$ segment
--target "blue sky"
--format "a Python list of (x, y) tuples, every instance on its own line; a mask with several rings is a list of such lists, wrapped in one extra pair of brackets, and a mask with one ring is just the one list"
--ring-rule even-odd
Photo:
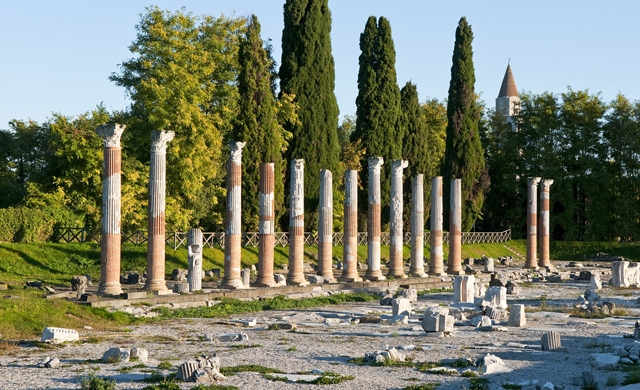
[[(587, 0), (577, 1), (554, 1), (542, 0), (533, 2), (460, 0), (456, 1), (396, 0), (328, 0), (333, 19), (332, 41), (336, 70), (336, 94), (342, 116), (355, 113), (359, 48), (357, 42), (369, 15), (386, 16), (391, 23), (397, 56), (396, 65), (400, 87), (410, 80), (417, 85), (421, 101), (430, 98), (444, 99), (447, 95), (455, 30), (460, 17), (466, 16), (474, 32), (473, 50), (476, 75), (476, 90), (489, 106), (493, 107), (509, 57), (519, 91), (563, 93), (569, 85), (575, 90), (589, 89), (592, 93), (600, 92), (603, 99), (610, 102), (619, 91), (632, 100), (640, 100), (640, 60), (638, 22), (640, 2), (632, 0), (607, 2)], [(183, 6), (194, 14), (257, 15), (262, 25), (263, 39), (271, 38), (278, 63), (281, 55), (282, 9), (285, 0), (137, 1), (133, 0), (88, 1), (84, 0), (37, 1), (22, 0), (2, 2), (0, 9), (4, 19), (0, 25), (0, 129), (6, 129), (11, 119), (44, 121), (54, 113), (73, 116), (90, 110), (102, 102), (110, 110), (123, 110), (129, 103), (123, 89), (110, 82), (107, 77), (118, 70), (118, 64), (132, 56), (128, 49), (136, 34), (135, 27), (146, 6), (156, 5), (163, 9), (176, 10)]]

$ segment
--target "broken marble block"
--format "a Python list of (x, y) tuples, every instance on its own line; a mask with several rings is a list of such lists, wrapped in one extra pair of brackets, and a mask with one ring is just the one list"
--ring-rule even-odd
[(250, 286), (250, 281), (251, 269), (249, 268), (245, 268), (241, 270), (240, 274), (243, 284), (244, 288), (249, 288)]
[(79, 335), (77, 331), (72, 329), (59, 328), (55, 327), (46, 327), (43, 331), (41, 339), (42, 342), (52, 343), (54, 344), (61, 343), (69, 341), (69, 342), (78, 341), (79, 339)]
[(286, 281), (286, 277), (282, 274), (274, 274), (274, 279), (277, 286), (285, 286), (287, 285)]
[(605, 369), (610, 370), (616, 368), (621, 358), (615, 354), (607, 353), (595, 353), (591, 355), (594, 360), (592, 364), (599, 369)]
[(454, 303), (473, 303), (475, 294), (475, 276), (470, 275), (459, 276), (455, 276), (453, 281), (454, 299)]
[(602, 288), (602, 284), (600, 276), (601, 275), (597, 273), (593, 273), (591, 274), (590, 283), (590, 289), (596, 291), (601, 289)]
[(522, 327), (526, 326), (525, 308), (523, 304), (511, 304), (511, 310), (509, 314), (508, 326), (517, 327)]
[(400, 294), (400, 297), (408, 299), (410, 303), (415, 303), (418, 299), (417, 289), (403, 289)]
[(60, 360), (57, 358), (46, 357), (40, 361), (36, 364), (36, 367), (41, 368), (58, 368), (60, 365)]
[(380, 305), (385, 306), (391, 306), (394, 299), (394, 295), (392, 294), (386, 294), (385, 296), (380, 299)]
[(476, 283), (474, 287), (475, 293), (475, 297), (477, 298), (481, 298), (485, 296), (487, 289), (487, 285), (483, 283)]
[(148, 360), (148, 351), (144, 348), (137, 347), (133, 347), (130, 351), (130, 359), (135, 359), (145, 364)]
[(396, 317), (397, 316), (409, 316), (411, 313), (411, 304), (408, 298), (397, 298), (392, 300), (392, 316)]
[(321, 284), (325, 283), (325, 279), (323, 276), (317, 275), (309, 275), (308, 278), (309, 283), (314, 284)]
[(478, 373), (485, 375), (497, 373), (507, 373), (513, 371), (513, 369), (505, 364), (503, 360), (496, 356), (491, 354), (487, 354), (487, 355), (480, 359)]
[(176, 379), (181, 381), (203, 383), (210, 383), (215, 381), (224, 379), (225, 377), (219, 372), (220, 366), (220, 359), (215, 354), (212, 356), (203, 355), (194, 361), (187, 361), (180, 366), (176, 374)]
[(561, 342), (559, 333), (554, 331), (550, 331), (543, 334), (541, 340), (541, 349), (544, 351), (552, 351), (556, 350), (561, 349)]
[(500, 321), (507, 318), (508, 317), (508, 313), (506, 309), (501, 309), (503, 308), (489, 306), (486, 310), (486, 316), (490, 318), (491, 320)]
[(229, 334), (222, 334), (218, 336), (218, 340), (221, 342), (228, 342), (245, 341), (249, 341), (248, 335), (245, 333), (233, 333)]
[(507, 309), (506, 287), (499, 287), (495, 286), (489, 288), (486, 293), (484, 297), (482, 302), (482, 306), (487, 306), (498, 307), (503, 309)]
[(594, 290), (590, 289), (586, 289), (584, 296), (585, 300), (589, 302), (595, 302), (600, 300), (601, 298)]
[(108, 350), (104, 353), (102, 358), (102, 362), (107, 363), (113, 363), (128, 362), (130, 359), (130, 352), (128, 349), (124, 348), (113, 347)]
[(436, 306), (434, 307), (430, 307), (425, 311), (424, 316), (422, 323), (423, 330), (426, 332), (452, 332), (455, 320), (453, 316), (449, 315), (449, 309), (445, 307)]
[(507, 290), (508, 291), (506, 291), (508, 295), (515, 295), (519, 294), (519, 288), (513, 281), (509, 280), (506, 284), (505, 286)]
[(627, 270), (629, 263), (628, 261), (612, 261), (612, 275), (611, 282), (614, 287), (629, 287), (627, 280)]
[(494, 259), (489, 257), (488, 256), (485, 260), (485, 272), (494, 272)]

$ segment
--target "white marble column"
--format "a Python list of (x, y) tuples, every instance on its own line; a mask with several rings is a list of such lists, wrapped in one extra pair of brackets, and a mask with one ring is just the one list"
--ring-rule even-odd
[(538, 263), (539, 267), (547, 268), (551, 268), (550, 257), (550, 186), (553, 184), (554, 180), (550, 179), (545, 179), (541, 181), (540, 192), (540, 201), (541, 205), (540, 220), (540, 234), (539, 241), (540, 245), (539, 252), (540, 257)]
[(444, 275), (443, 253), (443, 193), (442, 176), (432, 177), (431, 201), (430, 234), (430, 261), (428, 275), (439, 276)]
[(530, 177), (528, 180), (528, 190), (527, 231), (526, 254), (526, 259), (524, 267), (527, 268), (538, 269), (536, 251), (537, 253), (537, 210), (538, 184), (542, 178), (538, 177)]
[(381, 225), (380, 227), (381, 211), (380, 171), (384, 161), (382, 157), (370, 157), (368, 161), (369, 178), (368, 185), (368, 236), (368, 267), (364, 278), (368, 280), (382, 280), (386, 279), (382, 273), (380, 267)]
[(411, 224), (411, 247), (410, 268), (409, 272), (411, 276), (420, 277), (426, 276), (424, 266), (424, 204), (423, 175), (418, 173), (412, 180), (412, 201)]
[(387, 276), (391, 276), (395, 278), (407, 278), (404, 272), (403, 255), (404, 238), (403, 233), (403, 171), (408, 165), (408, 161), (404, 160), (393, 160), (391, 164), (391, 185), (390, 208), (390, 264)]
[(189, 291), (194, 292), (202, 289), (203, 269), (202, 270), (203, 252), (203, 237), (201, 229), (193, 228), (189, 230), (187, 236), (188, 258), (188, 270), (187, 279), (189, 286)]
[(236, 289), (246, 288), (241, 276), (241, 242), (242, 238), (241, 225), (241, 195), (242, 173), (242, 150), (245, 145), (245, 142), (232, 142), (229, 144), (231, 153), (227, 163), (227, 199), (226, 216), (224, 276), (221, 285), (222, 288)]
[(357, 263), (358, 256), (357, 252), (358, 244), (358, 218), (357, 214), (358, 210), (358, 172), (355, 170), (347, 170), (345, 173), (345, 189), (344, 212), (343, 260), (343, 270), (339, 281), (346, 282), (362, 281), (358, 274)]
[(464, 273), (461, 266), (461, 256), (462, 234), (461, 228), (462, 218), (461, 179), (451, 179), (450, 206), (450, 216), (449, 239), (449, 252), (447, 273), (450, 274), (459, 275)]
[(322, 276), (329, 283), (335, 282), (336, 280), (333, 274), (332, 261), (333, 235), (333, 201), (332, 172), (326, 169), (320, 171), (320, 188), (319, 211), (318, 244), (318, 275)]
[(303, 261), (304, 257), (304, 159), (295, 159), (291, 163), (290, 206), (289, 233), (289, 269), (287, 283), (291, 285), (303, 286), (308, 284), (304, 274), (304, 265)]
[(259, 235), (257, 277), (256, 286), (263, 287), (270, 287), (276, 285), (273, 269), (274, 263), (274, 257), (275, 235), (274, 229), (275, 223), (274, 198), (274, 163), (261, 163), (260, 168), (259, 201)]

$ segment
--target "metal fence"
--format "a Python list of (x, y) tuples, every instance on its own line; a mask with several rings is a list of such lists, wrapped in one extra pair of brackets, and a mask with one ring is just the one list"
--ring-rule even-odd
[[(85, 228), (59, 228), (54, 231), (52, 241), (69, 243), (74, 242), (84, 243), (89, 242), (100, 243), (100, 232), (92, 231)], [(493, 243), (501, 243), (511, 240), (511, 229), (500, 232), (462, 232), (462, 244)], [(224, 248), (225, 232), (203, 232), (203, 245), (210, 248), (217, 247)], [(187, 232), (166, 233), (165, 244), (174, 249), (187, 246)], [(122, 243), (131, 243), (135, 245), (141, 245), (147, 243), (147, 231), (137, 230), (133, 232), (121, 234)], [(242, 246), (247, 247), (257, 247), (259, 240), (259, 232), (245, 232), (242, 237)], [(275, 246), (286, 247), (289, 242), (289, 232), (275, 232)], [(318, 245), (318, 234), (305, 231), (304, 245)], [(333, 246), (342, 245), (344, 233), (336, 231), (333, 235)], [(358, 245), (367, 245), (367, 232), (358, 232)], [(381, 244), (390, 245), (390, 232), (381, 232)], [(404, 245), (410, 244), (411, 233), (404, 233)], [(443, 232), (443, 243), (449, 243), (449, 233)], [(430, 232), (424, 232), (424, 242), (428, 244), (430, 237)]]

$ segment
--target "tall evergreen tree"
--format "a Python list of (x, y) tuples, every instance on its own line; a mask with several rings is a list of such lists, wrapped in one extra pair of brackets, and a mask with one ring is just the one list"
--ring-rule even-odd
[(247, 142), (243, 152), (242, 173), (243, 177), (242, 196), (242, 215), (244, 230), (249, 231), (257, 231), (259, 219), (259, 168), (261, 163), (266, 162), (275, 163), (274, 181), (275, 185), (275, 204), (276, 210), (282, 210), (284, 199), (284, 186), (283, 179), (285, 164), (282, 154), (286, 144), (286, 132), (278, 123), (278, 112), (276, 99), (271, 88), (272, 80), (270, 69), (272, 62), (260, 36), (261, 27), (256, 16), (252, 15), (247, 27), (246, 35), (240, 40), (239, 53), (239, 60), (240, 68), (238, 82), (238, 87), (240, 96), (239, 105), (239, 113), (234, 125), (234, 138), (239, 141)]
[(287, 0), (284, 6), (284, 26), (282, 38), (282, 59), (279, 73), (281, 93), (295, 95), (295, 100), (299, 107), (298, 112), (299, 124), (285, 127), (293, 134), (286, 156), (289, 162), (293, 159), (305, 159), (305, 226), (309, 229), (316, 229), (317, 211), (319, 201), (319, 173), (321, 169), (328, 169), (333, 172), (334, 184), (341, 175), (339, 171), (341, 152), (338, 137), (338, 120), (339, 110), (334, 92), (335, 84), (334, 61), (331, 50), (331, 16), (327, 0)]
[(444, 190), (444, 211), (445, 221), (448, 221), (449, 208), (450, 180), (459, 177), (462, 181), (462, 231), (469, 231), (476, 220), (480, 217), (485, 194), (489, 186), (489, 177), (485, 165), (484, 152), (481, 144), (478, 127), (481, 114), (476, 102), (477, 98), (474, 90), (475, 80), (472, 47), (473, 33), (465, 17), (462, 17), (456, 30), (456, 35), (451, 72), (451, 80), (448, 94), (446, 147), (442, 173)]
[[(362, 139), (362, 145), (366, 150), (365, 158), (379, 156), (384, 158), (384, 166), (381, 172), (381, 183), (382, 205), (388, 208), (390, 188), (390, 172), (391, 161), (402, 158), (402, 142), (403, 134), (402, 117), (400, 105), (400, 90), (398, 86), (395, 65), (395, 51), (389, 21), (381, 16), (376, 23), (376, 17), (370, 16), (367, 21), (364, 31), (360, 37), (360, 44), (361, 54), (359, 58), (358, 93), (356, 100), (356, 128), (352, 135), (353, 140)], [(367, 162), (363, 161), (363, 170), (367, 167)], [(388, 213), (383, 213), (383, 217), (388, 217)]]

